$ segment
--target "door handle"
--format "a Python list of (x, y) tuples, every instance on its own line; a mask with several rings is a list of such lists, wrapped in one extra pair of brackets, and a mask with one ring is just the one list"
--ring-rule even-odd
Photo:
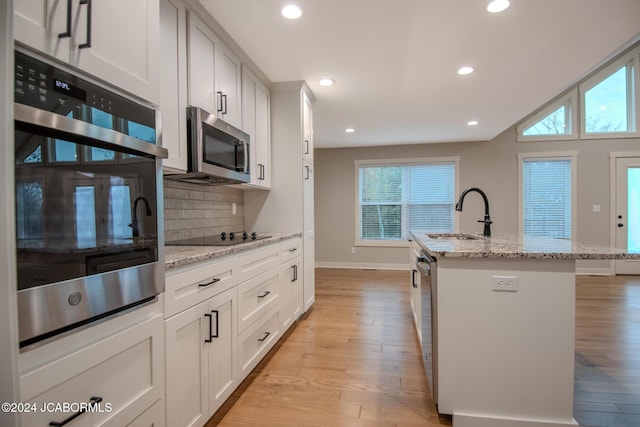
[(58, 38), (66, 38), (71, 37), (71, 31), (72, 9), (72, 0), (67, 0), (66, 22), (66, 31), (58, 34)]
[(80, 0), (79, 5), (86, 5), (87, 7), (86, 33), (86, 39), (85, 43), (79, 45), (78, 48), (80, 49), (87, 48), (91, 48), (91, 32), (92, 10), (92, 4), (91, 0)]

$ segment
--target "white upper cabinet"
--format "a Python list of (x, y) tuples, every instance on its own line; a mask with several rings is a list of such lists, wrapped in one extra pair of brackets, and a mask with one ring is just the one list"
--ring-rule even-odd
[(186, 52), (187, 48), (186, 35), (186, 8), (182, 0), (161, 0), (160, 10), (161, 40), (162, 47), (160, 62), (160, 69), (162, 81), (159, 92), (160, 102), (160, 110), (162, 114), (162, 146), (168, 150), (169, 157), (163, 161), (163, 167), (173, 172), (186, 172), (187, 166), (186, 117), (187, 95), (187, 75)]
[(271, 158), (270, 117), (270, 91), (247, 67), (243, 67), (242, 106), (242, 129), (250, 135), (250, 149), (251, 187), (267, 189), (271, 188)]
[(56, 58), (110, 83), (123, 90), (153, 103), (158, 103), (159, 66), (159, 0), (85, 0), (52, 1), (42, 0), (14, 0), (14, 34), (16, 41)]
[(227, 48), (207, 25), (193, 13), (189, 13), (189, 45), (188, 49), (189, 77), (189, 105), (200, 107), (239, 128), (241, 127), (241, 61), (231, 50)]

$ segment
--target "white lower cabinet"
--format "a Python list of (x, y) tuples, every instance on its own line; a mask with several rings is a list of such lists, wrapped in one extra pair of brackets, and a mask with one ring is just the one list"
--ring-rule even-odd
[(116, 333), (107, 338), (88, 345), (84, 348), (31, 371), (21, 377), (22, 400), (38, 410), (22, 413), (22, 427), (57, 425), (90, 426), (164, 426), (164, 362), (162, 313), (143, 320), (141, 323)]
[(236, 300), (236, 288), (231, 288), (166, 320), (167, 402), (167, 423), (171, 426), (202, 426), (237, 387), (237, 360), (236, 351), (237, 347)]
[(175, 427), (189, 426), (199, 427), (205, 424), (244, 379), (255, 367), (302, 312), (301, 281), (294, 285), (292, 279), (299, 274), (301, 238), (294, 238), (209, 261), (169, 270), (166, 279), (165, 305), (166, 375), (166, 420), (168, 426)]

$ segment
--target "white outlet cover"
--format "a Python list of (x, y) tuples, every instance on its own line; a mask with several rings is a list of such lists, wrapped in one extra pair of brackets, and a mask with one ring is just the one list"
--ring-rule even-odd
[(517, 292), (519, 289), (519, 282), (517, 276), (492, 276), (493, 291), (508, 292)]

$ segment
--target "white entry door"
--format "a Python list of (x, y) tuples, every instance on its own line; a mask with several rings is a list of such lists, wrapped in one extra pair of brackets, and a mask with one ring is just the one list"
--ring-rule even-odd
[[(615, 219), (616, 233), (616, 247), (623, 249), (631, 253), (640, 253), (640, 158), (636, 157), (616, 158), (616, 215)], [(640, 260), (621, 260), (616, 262), (616, 274), (640, 274)]]

